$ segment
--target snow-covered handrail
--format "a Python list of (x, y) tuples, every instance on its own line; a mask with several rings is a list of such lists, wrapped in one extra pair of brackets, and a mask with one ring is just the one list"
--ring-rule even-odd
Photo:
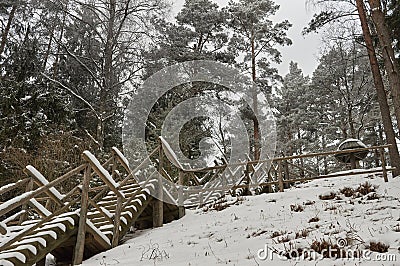
[(181, 170), (185, 170), (184, 169), (182, 165), (179, 161), (175, 153), (172, 149), (168, 143), (164, 138), (160, 136), (159, 138), (163, 148), (163, 150), (165, 154), (170, 161), (172, 163)]
[(112, 191), (118, 196), (124, 199), (125, 199), (125, 197), (123, 193), (118, 190), (119, 185), (112, 177), (109, 173), (100, 163), (94, 155), (89, 151), (84, 151), (83, 154), (83, 158), (90, 164), (93, 169), (97, 174), (110, 189)]
[(28, 183), (30, 179), (29, 178), (25, 178), (25, 179), (20, 180), (14, 183), (11, 183), (4, 186), (0, 188), (0, 195), (1, 195), (8, 192), (12, 190), (23, 186), (27, 184)]

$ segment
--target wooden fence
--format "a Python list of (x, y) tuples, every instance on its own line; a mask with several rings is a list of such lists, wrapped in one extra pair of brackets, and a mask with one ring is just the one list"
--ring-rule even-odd
[[(243, 195), (253, 189), (256, 193), (282, 191), (291, 184), (309, 181), (322, 178), (329, 178), (359, 174), (370, 174), (381, 173), (386, 183), (388, 180), (388, 172), (396, 169), (386, 165), (386, 154), (385, 150), (389, 149), (391, 145), (383, 145), (372, 147), (315, 153), (274, 158), (267, 160), (253, 161), (249, 159), (245, 162), (217, 166), (200, 169), (180, 170), (182, 175), (188, 178), (180, 178), (189, 184), (188, 180), (192, 180), (191, 184), (202, 185), (201, 187), (188, 188), (183, 192), (192, 195), (200, 195), (197, 201), (189, 201), (188, 206), (202, 205), (208, 202), (212, 193), (223, 196), (227, 190), (233, 195)], [(378, 160), (381, 166), (373, 169), (354, 169), (346, 172), (332, 173), (321, 173), (301, 162), (306, 159), (315, 159), (317, 162), (330, 157), (340, 154), (346, 154), (350, 155), (355, 153), (369, 151), (379, 155)], [(225, 186), (223, 180), (226, 179), (226, 175), (231, 176), (238, 181), (234, 184), (229, 186)], [(342, 165), (348, 168), (354, 166), (354, 164), (344, 164), (337, 161), (337, 165)], [(206, 183), (217, 179), (221, 180), (208, 187)]]

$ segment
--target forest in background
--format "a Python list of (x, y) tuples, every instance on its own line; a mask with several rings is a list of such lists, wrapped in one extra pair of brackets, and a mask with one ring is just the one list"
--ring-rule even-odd
[[(324, 31), (323, 47), (318, 66), (311, 77), (305, 76), (295, 62), (291, 62), (289, 74), (281, 78), (273, 65), (280, 62), (280, 46), (292, 44), (286, 33), (291, 26), (290, 21), (275, 23), (270, 20), (279, 8), (272, 0), (231, 1), (225, 8), (209, 0), (187, 0), (175, 18), (169, 18), (170, 4), (163, 0), (31, 0), (7, 1), (1, 0), (0, 5), (1, 38), (0, 46), (0, 186), (20, 178), (26, 165), (32, 164), (50, 180), (79, 164), (82, 151), (89, 148), (100, 156), (106, 156), (112, 146), (122, 147), (121, 131), (125, 109), (136, 90), (146, 78), (166, 66), (190, 60), (212, 60), (236, 67), (250, 76), (268, 97), (277, 119), (278, 156), (336, 149), (339, 142), (347, 138), (359, 138), (369, 146), (395, 142), (399, 135), (400, 119), (400, 80), (398, 63), (400, 44), (400, 7), (397, 1), (356, 0), (310, 1), (321, 9), (303, 32)], [(218, 88), (203, 90), (196, 86), (188, 88), (184, 86), (171, 91), (158, 101), (150, 118), (147, 133), (149, 146), (156, 145), (163, 119), (173, 107), (184, 99), (204, 94), (218, 94)], [(197, 157), (199, 140), (213, 132), (205, 118), (195, 120), (186, 127), (181, 138), (181, 147), (189, 158)], [(257, 136), (257, 121), (252, 114), (243, 109), (243, 118), (251, 135)], [(391, 165), (400, 167), (398, 149), (391, 149)], [(253, 141), (251, 155), (257, 159), (257, 141)], [(369, 167), (378, 166), (372, 155), (366, 162)], [(328, 171), (331, 163), (325, 162), (322, 171)], [(224, 146), (224, 132), (220, 132), (220, 143)]]

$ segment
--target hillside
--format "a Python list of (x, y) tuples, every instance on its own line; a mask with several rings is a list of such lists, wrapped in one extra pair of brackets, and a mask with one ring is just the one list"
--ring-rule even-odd
[[(184, 218), (166, 225), (162, 228), (135, 232), (124, 244), (104, 253), (94, 256), (82, 264), (86, 266), (97, 265), (248, 265), (335, 265), (396, 265), (396, 255), (400, 246), (400, 179), (390, 179), (389, 183), (384, 183), (382, 178), (378, 176), (357, 175), (338, 178), (316, 180), (287, 190), (283, 193), (271, 194), (249, 197), (227, 199), (227, 203), (217, 204), (210, 208), (193, 211), (188, 210)], [(322, 259), (322, 254), (306, 250), (326, 249), (329, 245), (332, 253), (322, 252), (326, 258)], [(268, 250), (269, 257), (262, 261), (265, 252), (258, 251), (265, 248)], [(372, 252), (371, 250), (386, 251), (386, 253)], [(343, 257), (348, 259), (332, 259), (337, 257)], [(231, 205), (224, 209), (225, 204)], [(286, 259), (291, 256), (298, 258)], [(351, 250), (354, 257), (349, 255)]]

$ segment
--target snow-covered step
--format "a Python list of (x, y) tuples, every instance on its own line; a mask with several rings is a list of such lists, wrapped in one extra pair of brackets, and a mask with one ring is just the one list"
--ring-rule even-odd
[(119, 189), (124, 191), (125, 190), (132, 189), (136, 188), (136, 189), (140, 187), (140, 186), (135, 180), (135, 183), (130, 183), (126, 184), (119, 188)]
[(102, 226), (106, 226), (111, 225), (109, 221), (104, 221), (106, 220), (102, 221), (93, 222), (94, 226), (96, 226), (96, 228), (101, 228)]
[(88, 218), (91, 222), (95, 224), (99, 223), (108, 222), (106, 223), (110, 224), (110, 221), (103, 216), (99, 217), (91, 218), (88, 217)]
[(124, 188), (126, 187), (119, 189), (125, 193), (123, 194), (127, 193), (130, 193), (135, 192), (139, 189), (142, 189), (142, 186), (141, 188), (139, 185), (131, 187)]
[[(130, 197), (136, 193), (137, 193), (138, 190), (139, 189), (144, 190), (140, 188), (138, 188), (136, 189), (132, 189), (127, 191), (121, 190), (123, 193), (126, 199), (130, 198)], [(110, 194), (106, 194), (108, 195), (106, 196), (101, 200), (116, 200), (117, 198), (118, 197), (114, 194), (109, 193)]]
[(27, 241), (31, 239), (41, 238), (47, 241), (54, 240), (58, 239), (57, 238), (57, 233), (53, 231), (49, 230), (48, 231), (44, 231), (36, 232), (35, 234), (26, 236), (21, 240), (21, 242), (26, 240)]
[(25, 264), (26, 262), (26, 257), (23, 253), (19, 252), (3, 252), (1, 253), (0, 254), (0, 265), (6, 265), (4, 266), (11, 265), (16, 265), (10, 261), (12, 260), (17, 260), (21, 263)]

